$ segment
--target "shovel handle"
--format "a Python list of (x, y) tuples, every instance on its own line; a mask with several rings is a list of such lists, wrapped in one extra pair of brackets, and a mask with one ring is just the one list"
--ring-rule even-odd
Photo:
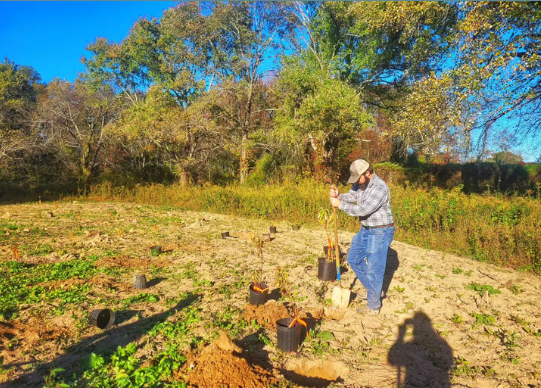
[(338, 285), (341, 286), (340, 264), (340, 252), (338, 243), (338, 239), (337, 218), (337, 208), (333, 206), (334, 216), (334, 222), (335, 242), (335, 252), (337, 271), (337, 275)]

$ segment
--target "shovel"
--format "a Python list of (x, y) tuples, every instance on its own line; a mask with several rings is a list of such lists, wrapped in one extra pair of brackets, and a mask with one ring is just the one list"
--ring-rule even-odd
[(336, 309), (347, 308), (349, 304), (351, 293), (351, 289), (345, 289), (341, 287), (340, 261), (340, 251), (338, 243), (337, 217), (337, 209), (333, 206), (334, 216), (335, 245), (335, 251), (337, 271), (337, 275), (338, 285), (333, 288), (332, 299), (332, 306)]

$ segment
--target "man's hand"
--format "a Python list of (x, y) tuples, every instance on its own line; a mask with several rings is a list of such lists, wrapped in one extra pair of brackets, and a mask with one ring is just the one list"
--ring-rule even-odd
[(330, 194), (329, 192), (331, 198), (337, 198), (339, 194), (338, 189), (333, 185), (330, 190)]
[(332, 198), (331, 196), (330, 201), (331, 205), (336, 208), (338, 208), (340, 205), (341, 201), (339, 199), (335, 198)]

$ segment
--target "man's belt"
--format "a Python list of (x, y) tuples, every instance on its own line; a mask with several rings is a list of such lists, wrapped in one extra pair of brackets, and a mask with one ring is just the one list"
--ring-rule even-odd
[(376, 226), (366, 226), (362, 225), (367, 229), (369, 229), (382, 228), (393, 227), (394, 225), (394, 223), (391, 223), (391, 224)]

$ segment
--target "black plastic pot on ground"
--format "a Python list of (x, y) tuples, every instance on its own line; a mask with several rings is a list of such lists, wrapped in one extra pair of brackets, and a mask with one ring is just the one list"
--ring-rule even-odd
[(230, 237), (229, 232), (230, 231), (225, 231), (227, 232), (222, 232), (221, 235), (223, 239), (225, 239), (229, 237)]
[(109, 309), (98, 309), (92, 311), (89, 316), (89, 323), (96, 326), (101, 329), (106, 329), (110, 327), (114, 324), (115, 316), (114, 312)]
[(318, 260), (318, 279), (326, 281), (333, 281), (337, 279), (336, 262), (328, 262), (325, 257), (319, 257)]
[(301, 326), (298, 322), (292, 327), (290, 329), (289, 325), (293, 322), (293, 318), (285, 318), (277, 321), (277, 344), (278, 348), (284, 352), (296, 352), (301, 342)]
[(277, 232), (277, 230), (275, 226), (270, 226), (270, 233), (272, 234), (276, 234)]
[(250, 304), (255, 305), (262, 305), (266, 303), (268, 299), (269, 293), (268, 286), (264, 283), (259, 284), (259, 288), (266, 291), (262, 291), (264, 292), (254, 290), (254, 284), (252, 283), (249, 288), (250, 292)]

